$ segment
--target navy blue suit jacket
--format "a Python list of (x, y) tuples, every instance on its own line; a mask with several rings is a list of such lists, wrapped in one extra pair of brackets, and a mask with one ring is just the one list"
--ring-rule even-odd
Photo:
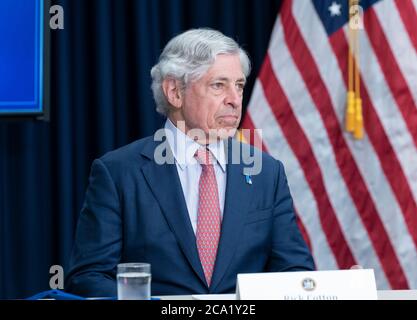
[(235, 292), (237, 273), (246, 273), (274, 271), (314, 270), (313, 260), (296, 224), (292, 201), (282, 163), (262, 153), (262, 172), (251, 177), (252, 185), (245, 180), (243, 172), (245, 161), (233, 165), (231, 159), (233, 147), (250, 148), (252, 152), (262, 152), (230, 138), (227, 144), (227, 180), (224, 211), (218, 252), (211, 287), (207, 286), (197, 250), (195, 235), (193, 231), (175, 164), (158, 165), (154, 160), (154, 151), (161, 142), (154, 141), (153, 137), (148, 137), (109, 153), (93, 162), (85, 202), (80, 214), (76, 233), (76, 237), (66, 281), (66, 290), (84, 296), (117, 296), (115, 276), (117, 264), (123, 262), (150, 262), (152, 271), (152, 295), (225, 293)]

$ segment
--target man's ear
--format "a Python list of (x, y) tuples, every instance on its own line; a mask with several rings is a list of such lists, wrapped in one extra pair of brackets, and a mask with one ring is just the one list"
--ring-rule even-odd
[(164, 79), (162, 84), (162, 88), (167, 99), (170, 104), (174, 107), (179, 109), (182, 105), (182, 99), (183, 95), (180, 81), (172, 78), (167, 78), (165, 79)]

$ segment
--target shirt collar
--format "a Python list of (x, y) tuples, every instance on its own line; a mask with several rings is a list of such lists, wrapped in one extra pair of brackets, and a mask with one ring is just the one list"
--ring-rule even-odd
[[(183, 170), (190, 164), (196, 164), (198, 163), (194, 156), (196, 152), (201, 146), (189, 137), (172, 123), (170, 119), (167, 119), (165, 126), (165, 130), (169, 131), (167, 134), (167, 140), (175, 158), (181, 170)], [(220, 141), (209, 144), (207, 147), (213, 155), (220, 167), (225, 173), (226, 167), (226, 161), (224, 145), (224, 141), (220, 139)]]

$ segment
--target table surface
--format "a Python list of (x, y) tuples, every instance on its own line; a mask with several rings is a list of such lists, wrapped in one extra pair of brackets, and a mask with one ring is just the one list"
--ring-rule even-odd
[[(417, 300), (417, 290), (377, 290), (378, 300)], [(162, 300), (235, 300), (235, 294), (218, 294), (214, 295), (177, 295), (157, 296)]]

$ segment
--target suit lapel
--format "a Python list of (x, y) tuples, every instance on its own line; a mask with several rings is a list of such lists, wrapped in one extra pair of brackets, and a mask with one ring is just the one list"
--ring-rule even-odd
[[(200, 261), (197, 248), (195, 235), (193, 231), (183, 193), (177, 170), (171, 150), (167, 141), (161, 143), (152, 141), (144, 148), (142, 154), (149, 159), (149, 164), (142, 166), (142, 172), (161, 208), (163, 213), (183, 252), (194, 270), (202, 281), (206, 283), (202, 267)], [(166, 152), (166, 158), (170, 164), (157, 164), (154, 159), (155, 148), (165, 148)], [(162, 191), (161, 186), (170, 186)]]
[[(213, 277), (210, 291), (214, 292), (216, 288), (224, 276), (226, 271), (232, 260), (241, 238), (243, 226), (245, 221), (247, 210), (251, 200), (252, 190), (252, 186), (245, 181), (245, 177), (243, 173), (244, 164), (242, 162), (241, 151), (240, 147), (235, 147), (241, 145), (229, 138), (227, 145), (227, 179), (224, 210), (222, 225), (221, 230), (221, 234)], [(236, 165), (232, 161), (233, 157), (234, 162), (239, 161)]]

